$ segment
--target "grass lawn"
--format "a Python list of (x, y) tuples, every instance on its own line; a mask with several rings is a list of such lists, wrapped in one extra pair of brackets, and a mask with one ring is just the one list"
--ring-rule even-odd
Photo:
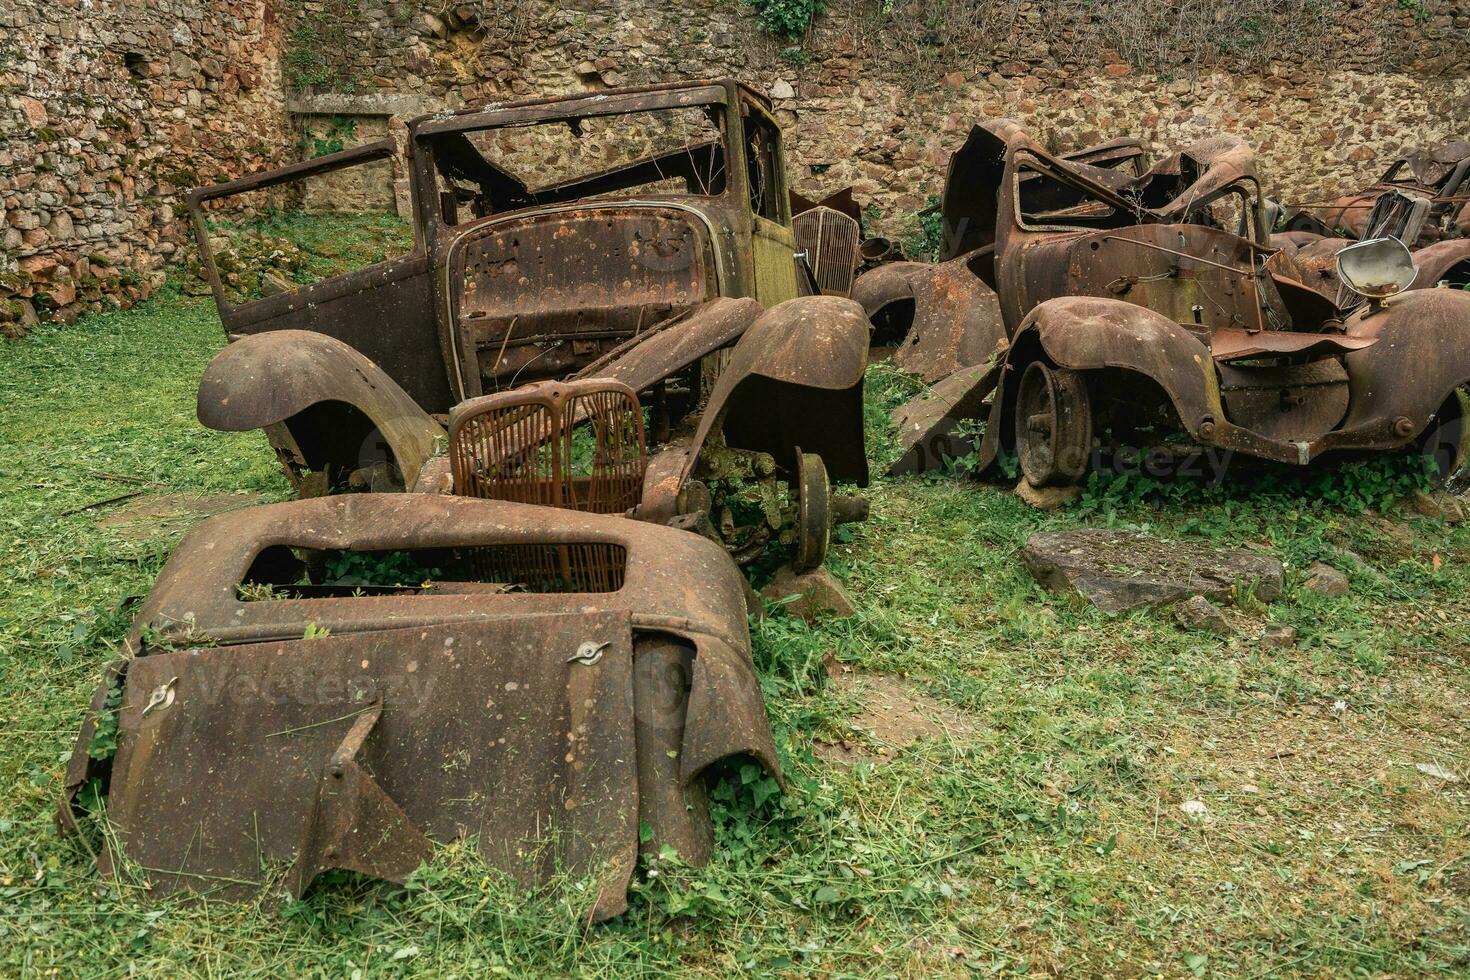
[[(406, 889), (343, 879), (287, 905), (149, 902), (137, 882), (100, 877), (88, 853), (99, 841), (59, 839), (51, 823), (65, 761), (90, 693), (126, 628), (121, 599), (145, 592), (189, 520), (159, 506), (129, 512), (144, 497), (83, 511), (77, 508), (130, 492), (288, 496), (263, 435), (207, 432), (193, 419), (195, 381), (224, 339), (210, 301), (167, 297), (0, 346), (0, 782), (0, 974), (297, 976), (672, 973), (900, 974), (1429, 975), (1470, 971), (1470, 527), (1354, 513), (1279, 490), (1159, 504), (1106, 486), (1066, 514), (1034, 512), (997, 487), (948, 478), (875, 481), (872, 518), (838, 546), (832, 564), (862, 608), (857, 616), (812, 628), (779, 613), (755, 625), (756, 656), (791, 789), (780, 803), (719, 813), (715, 862), (698, 873), (664, 860), (647, 869), (626, 917), (590, 930), (581, 923), (590, 898), (575, 884), (516, 894), (463, 846), (446, 846)], [(1111, 617), (1034, 585), (1015, 555), (1031, 532), (1077, 525), (1133, 527), (1261, 549), (1287, 564), (1287, 593), (1275, 603), (1230, 611), (1239, 632), (1225, 640), (1180, 630), (1166, 611)], [(869, 376), (874, 452), (892, 451), (883, 419), (906, 385), (880, 364)], [(1320, 557), (1350, 572), (1352, 594), (1330, 599), (1297, 587), (1302, 567)], [(1299, 629), (1294, 649), (1264, 649), (1255, 639), (1268, 621)], [(1313, 484), (1332, 500), (1351, 501), (1354, 477)]]

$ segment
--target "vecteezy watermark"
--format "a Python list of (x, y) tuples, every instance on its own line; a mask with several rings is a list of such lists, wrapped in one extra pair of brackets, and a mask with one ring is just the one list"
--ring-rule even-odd
[(430, 671), (405, 669), (389, 671), (332, 671), (319, 665), (294, 667), (271, 673), (255, 675), (219, 670), (196, 670), (189, 679), (199, 698), (207, 705), (264, 706), (300, 705), (363, 706), (380, 697), (397, 710), (415, 712), (430, 703), (437, 681)]
[(1120, 476), (1143, 476), (1158, 480), (1169, 479), (1197, 480), (1202, 486), (1213, 488), (1223, 485), (1227, 471), (1236, 454), (1234, 450), (1200, 445), (1185, 446), (1156, 445), (1149, 447), (1092, 447), (1088, 470)]
[[(1077, 467), (1078, 460), (1061, 460), (1072, 471), (1095, 472), (1120, 476), (1143, 476), (1160, 480), (1173, 478), (1195, 480), (1208, 487), (1221, 486), (1236, 455), (1234, 450), (1208, 446), (1159, 444), (1150, 446), (1104, 445), (1091, 446), (1085, 466)], [(976, 468), (983, 436), (975, 420), (946, 417), (928, 429), (925, 437), (915, 442), (889, 470), (894, 475), (955, 471), (970, 472)]]

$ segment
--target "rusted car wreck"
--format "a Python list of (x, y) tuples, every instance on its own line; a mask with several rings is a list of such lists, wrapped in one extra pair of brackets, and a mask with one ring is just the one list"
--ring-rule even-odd
[(1271, 244), (1292, 255), (1307, 281), (1343, 306), (1356, 298), (1336, 279), (1335, 255), (1354, 241), (1393, 237), (1409, 246), (1417, 274), (1409, 288), (1416, 289), (1445, 285), (1470, 289), (1470, 177), (1470, 144), (1463, 141), (1407, 150), (1390, 165), (1378, 181), (1365, 188), (1342, 196), (1326, 208), (1303, 208), (1281, 216), (1281, 230), (1272, 236)]
[(1410, 246), (1470, 235), (1470, 141), (1452, 141), (1433, 146), (1411, 148), (1395, 159), (1376, 182), (1361, 190), (1343, 195), (1318, 214), (1326, 230), (1340, 229), (1360, 239), (1372, 238), (1370, 216), (1377, 201), (1386, 194), (1397, 192), (1426, 200), (1429, 212), (1421, 235), (1415, 235), (1405, 242)]
[[(199, 419), (225, 431), (264, 428), (302, 495), (366, 488), (412, 489), (442, 430), (440, 421), (457, 405), (495, 393), (507, 409), (507, 391), (537, 381), (603, 378), (623, 383), (648, 407), (648, 488), (683, 496), (684, 504), (649, 501), (642, 516), (663, 521), (695, 513), (707, 497), (694, 481), (737, 478), (731, 465), (766, 487), (753, 494), (769, 502), (778, 488), (792, 514), (861, 517), (861, 502), (829, 499), (827, 479), (866, 484), (861, 415), (868, 324), (857, 303), (819, 293), (807, 256), (796, 253), (780, 134), (764, 97), (730, 80), (674, 84), (508, 104), (420, 118), (408, 126), (416, 246), (412, 255), (249, 303), (232, 305), (209, 256), (206, 203), (362, 163), (393, 151), (391, 145), (375, 144), (193, 193), (191, 203), (206, 270), (233, 344), (207, 371), (200, 388)], [(506, 162), (525, 160), (526, 131), (547, 129), (582, 140), (598, 126), (624, 126), (643, 155), (590, 173), (571, 165), (561, 179), (532, 189)], [(741, 555), (754, 555), (753, 540), (783, 536), (773, 506), (765, 520), (747, 523), (717, 507), (710, 522)], [(827, 528), (783, 526), (785, 538), (825, 542)], [(803, 551), (807, 568), (820, 563), (820, 548)]]
[[(795, 253), (779, 133), (764, 99), (743, 85), (723, 80), (507, 104), (417, 119), (408, 127), (415, 244), (411, 255), (236, 306), (210, 260), (208, 202), (381, 158), (393, 148), (379, 143), (192, 194), (202, 256), (231, 342), (200, 379), (198, 418), (217, 430), (265, 429), (300, 499), (201, 523), (175, 552), (133, 625), (125, 658), (98, 691), (69, 767), (63, 825), (100, 789), (118, 834), (102, 860), (139, 865), (159, 893), (181, 888), (236, 897), (276, 882), (298, 896), (327, 868), (401, 880), (430, 856), (430, 842), (475, 837), (488, 863), (532, 881), (562, 869), (597, 879), (593, 920), (620, 913), (639, 851), (669, 846), (695, 864), (711, 854), (706, 784), (731, 765), (781, 779), (749, 652), (749, 586), (737, 566), (779, 546), (799, 571), (822, 564), (833, 524), (866, 516), (866, 501), (832, 492), (832, 480), (866, 484), (861, 395), (870, 325), (856, 302), (821, 292), (806, 258)], [(597, 169), (530, 184), (496, 154), (527, 162), (525, 130), (541, 125), (578, 141), (599, 130), (657, 150), (609, 169), (600, 143)]]
[[(1045, 151), (1011, 120), (980, 123), (951, 161), (944, 201), (947, 260), (930, 274), (935, 280), (969, 270), (964, 313), (983, 326), (964, 336), (967, 366), (902, 415), (909, 452), (896, 469), (915, 469), (962, 451), (950, 443), (958, 419), (985, 419), (978, 463), (991, 467), (1001, 452), (1016, 453), (1025, 480), (1035, 487), (1074, 484), (1103, 461), (1151, 459), (1163, 475), (1174, 460), (1229, 452), (1300, 465), (1344, 455), (1421, 448), (1446, 469), (1460, 458), (1460, 388), (1470, 380), (1470, 296), (1458, 290), (1417, 289), (1386, 299), (1414, 282), (1407, 254), (1380, 253), (1357, 290), (1372, 301), (1349, 313), (1304, 280), (1291, 254), (1273, 248), (1250, 150), (1240, 140), (1216, 137), (1171, 155), (1139, 175), (1057, 157)], [(883, 297), (865, 296), (861, 279), (853, 291), (881, 318)]]
[[(335, 867), (399, 882), (430, 857), (431, 842), (475, 837), (487, 862), (529, 882), (564, 869), (599, 881), (592, 918), (619, 914), (639, 850), (671, 846), (697, 864), (711, 852), (705, 784), (720, 764), (743, 759), (779, 773), (751, 660), (742, 577), (719, 547), (695, 535), (613, 517), (462, 497), (363, 493), (262, 506), (205, 522), (190, 532), (167, 564), (127, 638), (126, 653), (96, 695), (68, 771), (62, 822), (73, 826), (76, 796), (90, 785), (105, 790), (119, 853), (103, 851), (104, 866), (125, 859), (142, 869), (157, 895), (182, 889), (237, 899), (278, 884), (299, 897), (322, 871)], [(308, 565), (387, 553), (406, 556), (413, 569), (406, 585), (314, 584)]]

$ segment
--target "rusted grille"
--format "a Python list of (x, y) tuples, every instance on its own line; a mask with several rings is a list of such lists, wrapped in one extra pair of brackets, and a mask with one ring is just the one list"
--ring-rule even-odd
[(805, 252), (819, 288), (823, 294), (846, 296), (850, 290), (858, 258), (859, 230), (858, 224), (853, 218), (830, 208), (819, 206), (802, 212), (793, 218), (793, 233), (798, 249)]
[(572, 544), (534, 544), (482, 546), (467, 550), (464, 555), (470, 562), (477, 580), (523, 586), (526, 591), (536, 593), (615, 592), (623, 587), (626, 568), (626, 550), (622, 545), (607, 543), (576, 543)]
[(589, 379), (567, 383), (544, 383), (474, 400), (456, 409), (450, 424), (450, 454), (456, 494), (529, 503), (600, 513), (624, 513), (639, 503), (646, 457), (642, 412), (635, 394), (626, 386), (609, 380)]

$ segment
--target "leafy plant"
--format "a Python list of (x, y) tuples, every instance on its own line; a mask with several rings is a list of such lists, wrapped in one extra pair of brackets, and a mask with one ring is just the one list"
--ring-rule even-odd
[(1429, 15), (1429, 11), (1422, 0), (1398, 0), (1399, 7), (1412, 13), (1416, 21), (1422, 22), (1428, 19)]
[(325, 156), (342, 151), (355, 136), (357, 125), (356, 119), (333, 115), (326, 131), (319, 134), (303, 133), (301, 143), (303, 152), (314, 158)]
[(376, 552), (362, 552), (342, 551), (328, 557), (326, 561), (327, 584), (351, 586), (377, 586), (416, 585), (440, 575), (440, 569), (424, 567), (410, 552), (400, 551)]
[(944, 229), (939, 196), (930, 194), (927, 199), (925, 207), (910, 216), (906, 233), (902, 240), (903, 250), (906, 256), (917, 261), (937, 262), (943, 246)]
[(744, 0), (757, 11), (757, 22), (764, 29), (787, 41), (798, 41), (805, 35), (815, 18), (825, 11), (823, 0)]
[(108, 690), (102, 710), (98, 712), (94, 722), (94, 729), (87, 751), (90, 758), (100, 761), (112, 758), (117, 749), (119, 715), (123, 693), (122, 680), (119, 676)]

